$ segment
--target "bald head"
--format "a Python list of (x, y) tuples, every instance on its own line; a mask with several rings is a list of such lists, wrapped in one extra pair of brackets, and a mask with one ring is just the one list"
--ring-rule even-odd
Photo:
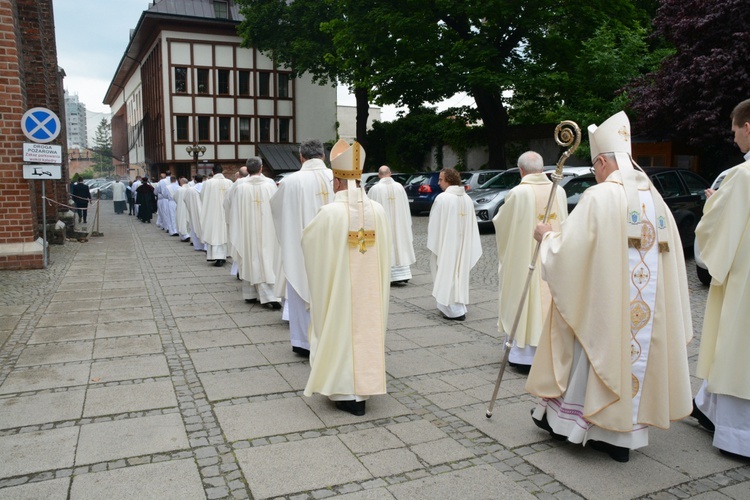
[(391, 171), (389, 167), (385, 165), (384, 165), (379, 168), (378, 173), (378, 177), (381, 178), (391, 177)]
[(248, 170), (246, 166), (244, 166), (239, 169), (239, 175), (240, 177), (244, 177), (248, 176)]
[(532, 174), (541, 173), (543, 170), (543, 160), (540, 154), (533, 151), (527, 151), (520, 156), (517, 163), (518, 167), (522, 170), (524, 174)]

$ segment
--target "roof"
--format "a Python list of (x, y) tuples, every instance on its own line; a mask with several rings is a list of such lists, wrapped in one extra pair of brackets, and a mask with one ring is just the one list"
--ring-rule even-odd
[(203, 26), (228, 27), (236, 34), (236, 27), (245, 18), (240, 15), (238, 5), (232, 0), (228, 1), (228, 18), (216, 18), (212, 0), (155, 0), (142, 14), (136, 26), (131, 32), (129, 41), (104, 98), (103, 103), (111, 106), (114, 102), (115, 98), (124, 87), (131, 73), (139, 68), (141, 52), (147, 49), (154, 40), (154, 35), (160, 31), (160, 24), (171, 22), (199, 24)]
[(269, 166), (277, 173), (288, 171), (299, 171), (301, 164), (299, 154), (299, 144), (259, 144), (258, 149), (259, 155), (265, 162)]

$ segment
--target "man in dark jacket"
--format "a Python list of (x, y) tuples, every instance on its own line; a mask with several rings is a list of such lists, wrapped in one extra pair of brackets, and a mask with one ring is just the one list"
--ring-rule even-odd
[(87, 218), (88, 206), (91, 199), (91, 196), (89, 188), (82, 180), (80, 176), (78, 176), (75, 183), (71, 186), (71, 194), (75, 204), (79, 222), (87, 223)]

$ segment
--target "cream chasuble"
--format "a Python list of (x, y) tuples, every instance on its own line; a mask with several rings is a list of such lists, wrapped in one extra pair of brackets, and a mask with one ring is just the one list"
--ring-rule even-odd
[[(657, 218), (641, 229), (643, 258), (635, 256), (631, 270), (631, 252), (628, 247), (629, 219), (632, 214), (627, 214), (628, 200), (622, 187), (620, 172), (616, 170), (602, 183), (588, 189), (574, 211), (562, 225), (560, 233), (547, 233), (541, 245), (542, 277), (548, 282), (553, 301), (552, 309), (544, 324), (542, 334), (526, 387), (528, 391), (543, 398), (560, 398), (569, 390), (568, 384), (578, 380), (571, 377), (576, 357), (576, 345), (580, 346), (588, 364), (579, 412), (587, 421), (600, 428), (621, 433), (634, 431), (634, 422), (668, 429), (670, 421), (683, 418), (692, 411), (692, 397), (685, 345), (693, 338), (684, 260), (680, 238), (670, 211), (664, 210), (666, 220), (656, 215), (664, 209), (664, 201), (657, 195), (653, 197), (653, 205), (663, 205), (657, 209), (642, 209), (641, 217)], [(637, 172), (639, 193), (651, 185), (645, 175)], [(658, 251), (663, 240), (668, 244), (668, 251)], [(653, 297), (643, 295), (648, 287)]]
[(470, 272), (482, 254), (481, 241), (479, 235), (473, 203), (462, 186), (449, 186), (446, 191), (436, 197), (429, 216), (427, 248), (432, 252), (431, 261), (431, 270), (434, 284), (432, 294), (438, 303), (445, 305), (469, 303), (469, 282)]
[[(345, 190), (336, 193), (334, 202), (321, 208), (317, 215), (303, 231), (302, 244), (309, 282), (311, 322), (310, 331), (310, 373), (304, 394), (343, 395), (369, 396), (386, 393), (385, 352), (385, 331), (387, 322), (390, 286), (390, 232), (383, 207), (367, 198), (362, 188), (350, 191)], [(350, 199), (352, 195), (358, 197), (360, 207), (366, 204), (365, 223), (359, 227), (374, 225), (374, 234), (369, 230), (356, 232), (350, 239)], [(354, 212), (351, 217), (359, 216)]]
[(275, 267), (280, 256), (280, 252), (270, 208), (270, 200), (277, 189), (275, 183), (268, 183), (258, 175), (246, 177), (247, 180), (239, 184), (234, 191), (233, 199), (230, 212), (230, 241), (239, 264), (240, 278), (254, 285), (264, 283), (272, 285), (276, 282)]
[(321, 159), (313, 159), (305, 162), (298, 171), (284, 179), (280, 184), (278, 190), (271, 200), (271, 207), (278, 240), (281, 247), (283, 272), (287, 281), (304, 301), (309, 303), (309, 292), (304, 258), (301, 244), (302, 232), (318, 212), (319, 208), (333, 200), (332, 173)]
[(404, 188), (391, 177), (387, 177), (379, 180), (369, 191), (368, 196), (382, 205), (390, 224), (393, 243), (391, 257), (392, 267), (411, 266), (416, 260), (413, 244), (412, 222), (408, 199)]
[(750, 352), (750, 269), (750, 232), (748, 228), (750, 217), (750, 160), (733, 168), (726, 176), (719, 189), (706, 202), (703, 216), (696, 230), (696, 236), (701, 256), (712, 277), (705, 313), (696, 375), (706, 380), (708, 392), (750, 400), (750, 364), (747, 359)]
[(201, 217), (201, 208), (202, 206), (199, 191), (195, 188), (198, 186), (202, 186), (202, 182), (195, 185), (195, 186), (188, 188), (184, 196), (184, 200), (188, 217), (190, 227), (192, 232), (202, 241), (202, 230), (200, 221)]
[(228, 190), (233, 184), (231, 180), (225, 178), (222, 173), (216, 173), (211, 180), (203, 182), (203, 188), (200, 193), (202, 202), (201, 213), (201, 239), (209, 245), (218, 246), (227, 244), (228, 240), (227, 222), (223, 205), (225, 195)]
[(188, 190), (192, 189), (185, 184), (178, 189), (174, 195), (176, 205), (175, 212), (177, 230), (181, 237), (187, 237), (190, 233), (190, 228), (189, 217), (185, 198)]
[[(505, 202), (493, 220), (498, 251), (499, 303), (498, 332), (510, 335), (528, 275), (532, 257), (537, 244), (533, 237), (533, 232), (537, 224), (542, 221), (550, 195), (552, 183), (544, 173), (524, 175), (520, 185), (512, 189), (507, 196)], [(517, 327), (515, 341), (520, 348), (527, 346), (537, 346), (543, 321), (549, 310), (551, 303), (548, 285), (542, 280), (537, 258), (536, 268), (531, 279), (527, 298)], [(564, 190), (558, 186), (556, 199), (552, 206), (548, 221), (555, 232), (559, 231), (560, 225), (567, 217), (567, 200)]]

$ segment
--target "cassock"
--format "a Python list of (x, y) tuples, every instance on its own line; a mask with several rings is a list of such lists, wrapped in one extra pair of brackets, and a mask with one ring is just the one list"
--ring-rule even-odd
[[(310, 361), (311, 370), (304, 393), (307, 397), (317, 392), (335, 399), (346, 399), (356, 395), (359, 401), (369, 396), (386, 393), (385, 351), (385, 333), (387, 322), (390, 287), (390, 233), (386, 216), (382, 206), (368, 198), (362, 188), (337, 192), (333, 203), (324, 206), (304, 230), (302, 240), (311, 298)], [(350, 195), (368, 206), (374, 225), (374, 241), (366, 236), (359, 240), (356, 232), (351, 236), (349, 205)]]
[(201, 209), (202, 203), (200, 197), (200, 192), (203, 186), (203, 181), (195, 184), (186, 191), (184, 198), (187, 211), (190, 228), (190, 237), (195, 251), (203, 251), (207, 250), (205, 242), (201, 238), (202, 230), (200, 221), (201, 219)]
[(189, 239), (191, 230), (190, 225), (189, 216), (185, 199), (187, 191), (192, 188), (185, 184), (184, 184), (173, 194), (176, 205), (175, 210), (175, 216), (177, 228), (181, 240), (185, 241)]
[(750, 365), (747, 360), (750, 350), (750, 336), (747, 329), (750, 323), (750, 234), (746, 229), (750, 218), (750, 152), (745, 157), (747, 161), (731, 169), (717, 191), (706, 202), (703, 216), (695, 232), (701, 256), (712, 278), (706, 306), (696, 375), (705, 380), (695, 399), (696, 406), (711, 420), (715, 427), (713, 445), (721, 450), (750, 458)]
[(370, 190), (368, 196), (382, 205), (384, 209), (390, 225), (392, 245), (391, 256), (391, 282), (405, 282), (412, 278), (410, 267), (416, 260), (413, 245), (412, 222), (408, 199), (403, 186), (390, 177), (381, 178)]
[(290, 338), (292, 346), (309, 350), (308, 330), (310, 319), (308, 308), (309, 302), (309, 290), (301, 242), (303, 230), (316, 215), (320, 207), (333, 200), (332, 172), (321, 159), (312, 159), (303, 163), (299, 171), (288, 176), (280, 184), (278, 190), (271, 200), (271, 208), (278, 240), (281, 247), (283, 272), (287, 283), (286, 294), (290, 325)]
[(243, 182), (237, 181), (229, 210), (230, 243), (234, 250), (233, 259), (238, 262), (239, 276), (243, 281), (243, 299), (248, 300), (257, 299), (262, 303), (277, 302), (281, 300), (273, 294), (273, 286), (276, 280), (275, 270), (281, 256), (270, 206), (270, 199), (277, 190), (274, 182), (268, 183), (266, 178), (259, 175), (247, 176)]
[(176, 215), (176, 208), (177, 204), (174, 196), (179, 189), (179, 183), (176, 181), (170, 183), (164, 191), (166, 195), (166, 203), (164, 204), (167, 213), (165, 214), (163, 222), (166, 224), (166, 228), (169, 234), (173, 236), (178, 234)]
[[(501, 334), (510, 335), (528, 276), (532, 257), (537, 245), (533, 237), (535, 226), (543, 220), (553, 184), (544, 173), (525, 174), (518, 186), (514, 187), (507, 195), (504, 203), (493, 219), (496, 235), (498, 254), (499, 311), (498, 330)], [(533, 274), (516, 331), (515, 340), (509, 356), (510, 362), (531, 366), (541, 332), (543, 320), (548, 313), (551, 303), (548, 286), (541, 278), (541, 273), (537, 268)], [(553, 231), (559, 231), (561, 222), (567, 218), (567, 198), (564, 190), (558, 186), (555, 199), (548, 219)]]
[(215, 173), (211, 179), (203, 182), (203, 187), (200, 193), (202, 203), (201, 212), (201, 239), (207, 244), (207, 260), (226, 260), (227, 256), (228, 231), (224, 208), (223, 207), (224, 197), (227, 191), (232, 185), (232, 180), (226, 179), (222, 173)]
[[(628, 200), (621, 170), (615, 170), (605, 181), (587, 190), (558, 233), (548, 232), (542, 241), (540, 252), (542, 276), (548, 283), (553, 303), (545, 323), (526, 386), (527, 391), (544, 399), (534, 412), (534, 419), (541, 420), (546, 415), (552, 429), (572, 442), (585, 444), (589, 440), (603, 441), (622, 448), (635, 449), (648, 444), (648, 425), (666, 429), (671, 421), (683, 418), (692, 412), (691, 391), (686, 346), (693, 336), (685, 265), (680, 237), (671, 213), (644, 173), (634, 172), (642, 214), (628, 214)], [(640, 235), (635, 244), (629, 235), (633, 225)], [(631, 218), (642, 221), (634, 225)]]
[(472, 200), (466, 193), (462, 186), (450, 186), (436, 197), (429, 216), (427, 248), (432, 252), (430, 264), (434, 284), (432, 294), (437, 302), (437, 308), (446, 316), (450, 318), (460, 317), (466, 313), (466, 306), (469, 302), (469, 284), (470, 272), (482, 254), (481, 243)]
[(150, 223), (152, 219), (153, 214), (157, 207), (157, 204), (153, 186), (147, 183), (142, 183), (136, 191), (136, 201), (139, 207), (138, 212), (138, 218), (145, 223)]
[(112, 188), (113, 203), (114, 205), (115, 213), (119, 214), (124, 213), (126, 206), (126, 187), (121, 181), (117, 181), (113, 183)]

